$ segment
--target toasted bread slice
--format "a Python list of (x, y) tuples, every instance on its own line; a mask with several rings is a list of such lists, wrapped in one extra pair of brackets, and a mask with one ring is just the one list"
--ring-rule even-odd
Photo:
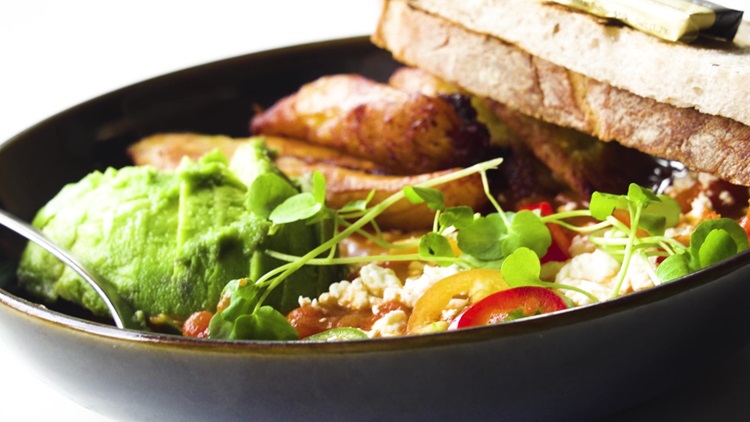
[(407, 0), (412, 6), (451, 21), (473, 31), (499, 38), (533, 55), (596, 80), (641, 96), (679, 107), (692, 107), (704, 113), (727, 117), (750, 126), (750, 109), (747, 105), (750, 97), (750, 21), (742, 23), (733, 43), (700, 39), (690, 44), (667, 42), (629, 27), (546, 2), (525, 0), (482, 0), (462, 1), (440, 0)]
[(391, 51), (396, 59), (410, 65), (420, 67), (477, 95), (494, 100), (522, 113), (551, 123), (576, 129), (606, 141), (614, 140), (657, 157), (680, 161), (692, 170), (710, 173), (735, 184), (750, 185), (750, 126), (730, 118), (703, 113), (691, 107), (680, 107), (632, 93), (545, 60), (499, 38), (467, 29), (459, 24), (412, 7), (402, 0), (383, 1), (382, 15), (372, 38), (376, 44)]

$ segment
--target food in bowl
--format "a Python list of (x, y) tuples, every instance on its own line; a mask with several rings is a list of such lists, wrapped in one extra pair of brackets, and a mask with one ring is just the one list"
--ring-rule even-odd
[[(190, 272), (177, 272), (169, 254), (156, 254), (170, 267), (155, 279), (181, 274), (181, 283), (147, 284), (160, 294), (169, 291), (170, 300), (147, 298), (140, 305), (145, 323), (156, 330), (176, 327), (189, 336), (236, 339), (359, 338), (424, 333), (506, 321), (600, 301), (665, 282), (707, 266), (747, 248), (745, 221), (747, 190), (704, 174), (654, 176), (654, 172), (680, 168), (677, 164), (660, 165), (645, 155), (612, 145), (606, 146), (583, 134), (551, 127), (516, 114), (496, 102), (486, 103), (449, 82), (406, 68), (385, 85), (353, 75), (335, 75), (314, 81), (253, 118), (250, 131), (262, 137), (242, 142), (219, 136), (169, 134), (147, 139), (130, 149), (139, 164), (163, 165), (161, 173), (173, 174), (164, 157), (182, 157), (187, 149), (199, 156), (219, 147), (229, 159), (198, 159), (199, 184), (192, 186), (180, 175), (177, 218), (170, 231), (207, 242), (207, 253), (191, 255), (189, 248), (185, 261), (220, 280), (195, 282)], [(235, 192), (229, 206), (263, 218), (254, 240), (246, 244), (235, 237), (234, 255), (239, 265), (222, 266), (224, 240), (201, 233), (216, 216), (211, 201), (226, 202), (212, 190), (224, 187), (218, 178), (199, 167), (219, 163)], [(320, 269), (377, 261), (358, 267), (348, 280), (314, 277), (308, 293), (293, 289), (288, 277), (304, 269), (320, 274)], [(79, 301), (80, 287), (48, 277), (39, 277), (37, 290)], [(302, 251), (286, 252), (282, 245), (299, 246), (295, 236), (281, 236), (288, 224), (316, 232), (315, 241)], [(642, 180), (635, 184), (622, 183), (622, 174), (605, 175), (597, 171), (610, 166), (612, 156)], [(24, 274), (33, 274), (34, 260), (24, 259), (19, 277), (33, 289)], [(203, 202), (189, 200), (195, 187), (210, 188)], [(256, 171), (258, 159), (278, 167), (264, 173)], [(243, 267), (247, 263), (246, 273), (227, 276), (220, 271)], [(210, 294), (189, 296), (207, 283)], [(562, 159), (545, 154), (545, 149), (565, 153)], [(597, 185), (620, 185), (602, 192)], [(275, 267), (256, 266), (255, 258)], [(137, 286), (124, 294), (137, 297)], [(175, 307), (146, 306), (166, 302)], [(483, 160), (501, 154), (505, 160)], [(658, 195), (644, 184), (669, 195)], [(538, 174), (528, 168), (547, 168)]]
[[(502, 166), (504, 157), (445, 171), (438, 169), (421, 179), (415, 175), (373, 175), (360, 170), (349, 170), (354, 176), (380, 179), (370, 190), (341, 190), (350, 179), (326, 179), (325, 172), (348, 170), (336, 163), (289, 167), (289, 162), (312, 149), (329, 158), (315, 141), (282, 139), (275, 134), (260, 135), (244, 140), (192, 134), (165, 134), (149, 137), (131, 146), (130, 152), (138, 166), (92, 174), (68, 187), (39, 212), (34, 223), (54, 239), (71, 248), (116, 284), (153, 330), (179, 329), (186, 335), (211, 338), (250, 339), (350, 339), (425, 333), (507, 321), (601, 301), (653, 286), (704, 267), (747, 248), (747, 233), (736, 221), (717, 215), (705, 190), (722, 182), (704, 175), (715, 184), (702, 184), (690, 174), (679, 179), (693, 190), (670, 188), (671, 198), (631, 183), (627, 194), (595, 193), (587, 199), (568, 188), (555, 196), (502, 200), (514, 210), (507, 213), (495, 199), (508, 193), (495, 187), (489, 171)], [(19, 278), (29, 291), (52, 301), (59, 296), (101, 314), (107, 311), (75, 275), (38, 248), (29, 244), (19, 267)], [(430, 214), (429, 229), (416, 230), (409, 216), (402, 221), (386, 212), (400, 202), (405, 214)], [(710, 237), (726, 247), (714, 256), (699, 247)], [(413, 69), (404, 69), (425, 83), (450, 84)], [(485, 197), (481, 199), (462, 200), (471, 187)], [(485, 146), (477, 156), (503, 150), (501, 146)], [(273, 107), (253, 117), (256, 122), (275, 112)], [(352, 164), (362, 160), (351, 154), (338, 154)], [(727, 184), (723, 197), (743, 190)], [(387, 231), (380, 230), (379, 217), (386, 216)], [(697, 205), (682, 213), (688, 197)], [(299, 171), (321, 165), (314, 174)], [(335, 209), (329, 203), (343, 203), (342, 196), (349, 201)], [(318, 97), (328, 96), (325, 90), (315, 90)]]

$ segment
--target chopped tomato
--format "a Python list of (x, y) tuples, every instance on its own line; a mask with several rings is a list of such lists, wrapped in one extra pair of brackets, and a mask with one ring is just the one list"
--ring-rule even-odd
[[(493, 269), (473, 269), (454, 274), (439, 281), (427, 290), (418, 300), (407, 323), (407, 334), (423, 333), (434, 330), (435, 324), (441, 321), (442, 313), (446, 308), (451, 300), (457, 297), (467, 297), (473, 304), (495, 292), (509, 288), (500, 271)], [(447, 328), (447, 325), (443, 329)]]
[(183, 324), (183, 335), (187, 337), (192, 337), (203, 338), (207, 337), (210, 322), (213, 315), (210, 311), (200, 311), (192, 314), (188, 318)]
[[(545, 255), (541, 258), (541, 262), (543, 263), (551, 261), (565, 261), (571, 258), (571, 257), (568, 251), (570, 247), (571, 243), (570, 239), (559, 225), (551, 223), (546, 224), (546, 225), (550, 232), (552, 238), (552, 242)], [(542, 217), (553, 214), (553, 210), (551, 206), (548, 202), (541, 202), (525, 206), (519, 208), (522, 210), (539, 210)]]
[(366, 331), (370, 331), (376, 321), (392, 311), (401, 310), (408, 314), (408, 308), (400, 302), (390, 301), (381, 304), (374, 313), (372, 309), (355, 310), (340, 308), (333, 308), (322, 311), (307, 304), (293, 310), (287, 315), (287, 321), (297, 330), (300, 340), (335, 328), (354, 328)]
[(749, 206), (746, 214), (741, 220), (739, 224), (744, 229), (750, 239), (750, 208)]
[(526, 286), (504, 290), (490, 295), (471, 306), (454, 320), (449, 328), (464, 328), (494, 324), (525, 317), (557, 311), (568, 308), (562, 298), (551, 290), (540, 287)]

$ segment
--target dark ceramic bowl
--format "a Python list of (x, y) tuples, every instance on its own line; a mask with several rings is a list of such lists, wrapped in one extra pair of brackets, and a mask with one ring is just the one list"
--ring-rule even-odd
[[(46, 377), (81, 404), (110, 417), (131, 420), (300, 420), (452, 419), (575, 420), (609, 415), (653, 397), (747, 343), (750, 314), (744, 310), (745, 297), (750, 293), (750, 254), (744, 253), (721, 264), (672, 283), (601, 304), (496, 326), (423, 336), (328, 344), (209, 341), (122, 330), (41, 307), (13, 293), (15, 259), (23, 242), (0, 229), (0, 279), (6, 291), (0, 291), (0, 333), (4, 342), (12, 342)], [(76, 181), (92, 170), (128, 164), (124, 151), (127, 144), (159, 131), (193, 131), (245, 136), (254, 104), (267, 105), (321, 75), (354, 71), (383, 81), (398, 64), (363, 37), (301, 46), (239, 57), (184, 70), (115, 91), (59, 114), (18, 135), (0, 147), (0, 206), (28, 219), (67, 182)]]

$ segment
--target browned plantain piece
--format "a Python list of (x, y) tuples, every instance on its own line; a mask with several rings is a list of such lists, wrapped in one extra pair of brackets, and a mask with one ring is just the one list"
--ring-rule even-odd
[[(275, 163), (281, 171), (292, 177), (300, 177), (318, 170), (327, 177), (327, 200), (330, 207), (338, 208), (352, 201), (366, 198), (372, 190), (377, 190), (372, 203), (377, 203), (406, 186), (422, 182), (455, 170), (448, 170), (411, 176), (391, 176), (372, 174), (380, 170), (375, 163), (345, 155), (333, 150), (292, 140), (269, 136), (264, 138), (268, 146), (277, 152)], [(185, 155), (195, 159), (217, 148), (231, 158), (235, 150), (245, 139), (236, 139), (225, 136), (190, 134), (161, 134), (148, 137), (132, 145), (128, 151), (136, 165), (151, 165), (162, 170), (173, 170)], [(401, 201), (388, 209), (377, 221), (385, 229), (413, 230), (428, 229), (432, 226), (434, 213), (425, 206)], [(481, 180), (477, 174), (442, 185), (439, 189), (444, 193), (447, 206), (466, 205), (477, 208), (485, 204), (487, 200), (482, 188)]]
[[(333, 208), (339, 208), (350, 202), (367, 198), (372, 190), (376, 191), (371, 204), (378, 203), (407, 186), (418, 184), (457, 170), (451, 169), (428, 173), (408, 176), (376, 175), (324, 164), (311, 165), (293, 157), (283, 156), (276, 159), (276, 164), (284, 173), (293, 177), (298, 177), (316, 171), (320, 172), (326, 177), (327, 195), (327, 204)], [(390, 207), (376, 219), (381, 228), (407, 231), (431, 229), (435, 213), (423, 204), (413, 204), (403, 199)], [(444, 195), (446, 207), (465, 205), (477, 209), (487, 204), (487, 198), (483, 190), (481, 178), (477, 173), (436, 187)]]
[[(232, 157), (238, 144), (250, 138), (233, 138), (221, 135), (206, 135), (190, 133), (169, 133), (150, 136), (128, 147), (128, 153), (136, 165), (150, 165), (163, 170), (175, 169), (184, 155), (192, 159), (196, 159), (208, 152), (218, 148), (228, 157)], [(296, 157), (310, 164), (315, 163), (324, 163), (370, 173), (383, 173), (387, 170), (382, 166), (367, 160), (355, 158), (329, 148), (319, 146), (296, 140), (265, 135), (264, 140), (268, 148), (276, 155), (286, 155)]]
[(508, 128), (486, 104), (483, 100), (464, 91), (455, 85), (429, 73), (421, 69), (412, 67), (401, 67), (394, 71), (388, 81), (389, 85), (406, 92), (420, 93), (424, 95), (440, 97), (452, 103), (457, 111), (464, 116), (465, 130), (471, 130), (471, 125), (478, 123), (484, 126), (488, 132), (490, 147), (508, 146), (510, 133)]
[(279, 156), (289, 156), (297, 158), (309, 164), (321, 163), (369, 173), (380, 174), (384, 174), (389, 171), (385, 166), (363, 158), (354, 157), (341, 151), (307, 142), (292, 139), (273, 136), (264, 136), (267, 147)]
[(360, 76), (347, 74), (323, 77), (305, 85), (297, 92), (280, 100), (269, 109), (253, 117), (250, 124), (252, 133), (281, 136), (305, 140), (344, 151), (352, 155), (377, 162), (389, 168), (392, 174), (418, 174), (459, 166), (483, 159), (479, 155), (487, 144), (487, 135), (473, 131), (465, 131), (462, 119), (449, 103), (440, 98), (405, 92)]
[(215, 136), (186, 133), (169, 133), (149, 136), (127, 147), (127, 153), (135, 165), (149, 165), (161, 170), (174, 170), (185, 156), (195, 160), (215, 149), (219, 149), (228, 157), (232, 156), (238, 144), (237, 140), (226, 136)]

